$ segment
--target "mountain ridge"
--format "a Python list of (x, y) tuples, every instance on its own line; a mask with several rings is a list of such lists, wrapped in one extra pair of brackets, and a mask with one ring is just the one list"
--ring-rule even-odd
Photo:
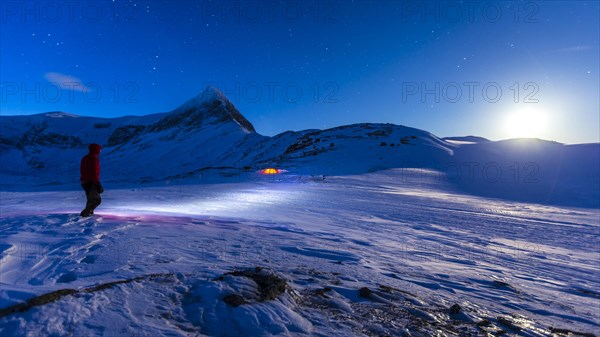
[[(285, 170), (291, 175), (320, 176), (360, 174), (389, 169), (421, 169), (434, 170), (451, 180), (457, 190), (479, 195), (535, 201), (544, 203), (577, 201), (578, 205), (596, 206), (600, 193), (599, 165), (600, 144), (568, 145), (542, 140), (523, 139), (494, 141), (472, 136), (440, 138), (424, 130), (388, 123), (359, 123), (324, 129), (288, 131), (269, 137), (257, 133), (253, 126), (224, 95), (214, 88), (208, 88), (169, 112), (112, 118), (88, 117), (56, 112), (26, 116), (0, 116), (0, 159), (2, 166), (0, 181), (2, 190), (55, 186), (77, 186), (79, 158), (86, 153), (89, 142), (104, 145), (102, 180), (108, 183), (125, 186), (151, 182), (164, 183), (173, 181), (214, 182), (228, 182), (250, 178), (259, 170), (272, 166)], [(532, 175), (539, 180), (523, 181)]]

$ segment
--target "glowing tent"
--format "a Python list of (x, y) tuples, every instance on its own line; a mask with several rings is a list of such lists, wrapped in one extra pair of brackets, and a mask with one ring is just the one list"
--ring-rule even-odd
[(273, 168), (266, 168), (260, 171), (262, 174), (269, 175), (277, 174), (281, 173), (281, 170)]

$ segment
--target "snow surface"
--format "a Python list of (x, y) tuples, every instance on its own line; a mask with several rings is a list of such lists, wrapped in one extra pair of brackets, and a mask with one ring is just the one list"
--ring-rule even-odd
[[(569, 208), (495, 199), (456, 193), (456, 185), (436, 178), (439, 173), (424, 169), (396, 169), (367, 174), (332, 177), (271, 176), (244, 182), (225, 184), (183, 184), (172, 186), (115, 189), (108, 186), (94, 218), (80, 219), (77, 215), (85, 201), (82, 191), (0, 192), (0, 336), (255, 336), (288, 335), (342, 336), (363, 335), (422, 336), (443, 335), (464, 336), (505, 331), (507, 335), (550, 336), (553, 328), (600, 335), (600, 270), (599, 261), (600, 211), (596, 208)], [(257, 267), (273, 273), (287, 280), (287, 290), (272, 301), (257, 301), (257, 284), (249, 278), (224, 273)], [(67, 288), (82, 290), (109, 282), (130, 280), (98, 291), (83, 291), (18, 313), (2, 315), (2, 310), (49, 292)], [(251, 302), (233, 308), (223, 301), (225, 295), (240, 294)], [(361, 297), (359, 290), (365, 286), (373, 292)], [(462, 310), (449, 310), (456, 303)]]

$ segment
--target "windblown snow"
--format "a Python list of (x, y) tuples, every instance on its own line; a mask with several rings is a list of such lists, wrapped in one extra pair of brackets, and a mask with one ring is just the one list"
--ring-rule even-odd
[[(2, 192), (0, 306), (4, 309), (61, 289), (73, 289), (81, 291), (13, 314), (0, 309), (0, 328), (5, 335), (100, 336), (238, 336), (243, 335), (390, 336), (473, 335), (504, 331), (511, 335), (545, 336), (559, 330), (598, 334), (599, 323), (598, 210), (561, 208), (454, 194), (429, 171), (393, 170), (376, 173), (299, 182), (272, 181), (108, 190), (95, 218), (81, 220), (76, 214), (84, 200), (81, 192)], [(228, 274), (237, 271), (257, 271), (274, 275), (286, 281), (283, 290), (271, 300), (261, 301), (257, 283), (250, 277)], [(84, 289), (124, 280), (131, 281), (91, 292)], [(241, 304), (234, 306), (226, 303), (227, 297), (237, 296)]]

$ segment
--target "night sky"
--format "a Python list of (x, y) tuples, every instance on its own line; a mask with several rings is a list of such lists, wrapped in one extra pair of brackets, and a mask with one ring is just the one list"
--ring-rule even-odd
[(0, 74), (2, 84), (1, 115), (17, 115), (59, 111), (88, 116), (111, 117), (170, 111), (211, 84), (222, 90), (263, 135), (272, 135), (288, 130), (324, 128), (359, 122), (393, 123), (425, 129), (439, 136), (477, 135), (496, 140), (517, 137), (535, 137), (569, 143), (600, 142), (599, 63), (600, 1), (492, 1), (488, 2), (346, 1), (247, 1), (243, 2), (167, 1), (1, 1)]

